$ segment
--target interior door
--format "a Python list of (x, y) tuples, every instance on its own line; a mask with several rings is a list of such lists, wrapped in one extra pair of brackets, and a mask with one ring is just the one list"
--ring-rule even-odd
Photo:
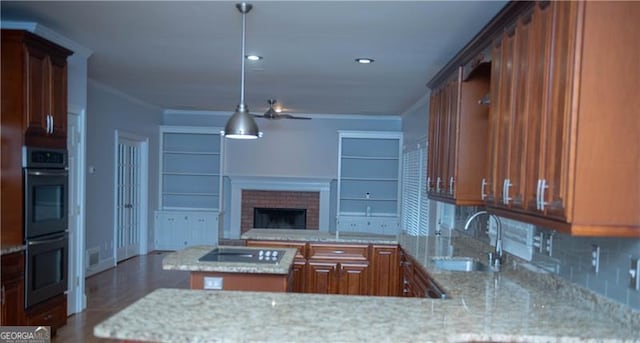
[(116, 159), (116, 198), (115, 211), (116, 239), (116, 253), (118, 262), (139, 254), (140, 248), (140, 215), (141, 155), (141, 142), (122, 137), (119, 137), (117, 144)]

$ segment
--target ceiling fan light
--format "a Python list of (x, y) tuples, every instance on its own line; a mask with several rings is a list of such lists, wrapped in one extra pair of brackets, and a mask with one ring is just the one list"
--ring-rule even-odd
[(252, 115), (246, 109), (237, 109), (227, 122), (224, 131), (224, 137), (232, 139), (256, 139), (262, 136), (262, 135)]

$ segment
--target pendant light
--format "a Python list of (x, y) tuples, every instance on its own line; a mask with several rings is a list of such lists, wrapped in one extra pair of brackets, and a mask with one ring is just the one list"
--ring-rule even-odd
[(244, 97), (245, 89), (244, 85), (245, 81), (245, 47), (246, 25), (246, 14), (253, 8), (252, 4), (243, 3), (236, 4), (236, 8), (242, 13), (242, 32), (241, 73), (241, 84), (240, 101), (235, 111), (226, 124), (224, 131), (224, 136), (233, 139), (255, 139), (262, 136), (252, 114), (250, 114), (248, 108), (246, 107)]

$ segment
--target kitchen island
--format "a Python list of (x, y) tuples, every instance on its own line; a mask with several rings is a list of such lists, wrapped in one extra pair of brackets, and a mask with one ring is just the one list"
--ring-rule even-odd
[[(274, 258), (274, 262), (264, 261), (272, 251), (259, 248), (228, 246), (194, 246), (170, 254), (163, 259), (162, 266), (164, 270), (178, 270), (190, 272), (190, 289), (197, 289), (235, 290), (250, 291), (288, 291), (291, 287), (291, 270), (296, 250), (288, 248), (277, 249), (280, 254), (279, 259)], [(220, 252), (227, 251), (229, 255), (224, 255), (225, 259), (213, 261), (205, 261), (201, 259), (215, 250)], [(248, 253), (251, 257), (247, 258), (241, 258)], [(232, 259), (237, 256), (240, 251), (240, 259)]]
[[(158, 289), (95, 327), (94, 334), (99, 337), (123, 340), (166, 342), (436, 342), (497, 341), (530, 342), (640, 342), (640, 314), (623, 306), (616, 306), (583, 289), (563, 283), (515, 258), (499, 272), (478, 271), (457, 272), (438, 269), (431, 259), (446, 252), (451, 256), (484, 256), (486, 247), (474, 245), (474, 241), (463, 237), (422, 237), (412, 255), (446, 291), (448, 298), (444, 300), (423, 298), (358, 296), (294, 293), (217, 291)], [(290, 241), (313, 241), (313, 234), (296, 232), (289, 236)], [(287, 240), (286, 232), (274, 232), (272, 238), (276, 240)], [(413, 240), (399, 237), (401, 247), (414, 245)], [(361, 236), (361, 244), (380, 238)], [(317, 233), (320, 239), (330, 239), (328, 234)], [(262, 231), (256, 239), (269, 240)]]

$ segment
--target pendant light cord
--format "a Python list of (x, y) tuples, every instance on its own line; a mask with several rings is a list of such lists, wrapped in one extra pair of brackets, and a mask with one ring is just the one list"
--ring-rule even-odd
[(245, 48), (246, 42), (245, 44), (246, 38), (246, 14), (251, 8), (245, 3), (241, 3), (239, 9), (242, 13), (242, 37), (241, 60), (241, 85), (240, 102), (237, 110), (242, 112), (246, 111), (245, 98)]

